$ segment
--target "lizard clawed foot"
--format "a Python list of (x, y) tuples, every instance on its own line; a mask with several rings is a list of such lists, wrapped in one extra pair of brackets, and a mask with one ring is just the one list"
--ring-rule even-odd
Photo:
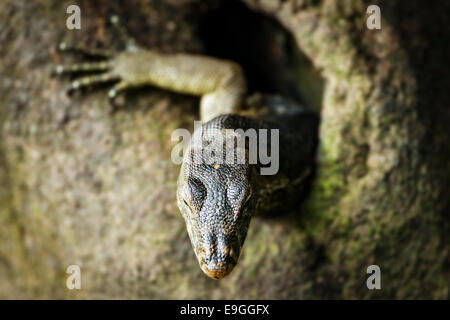
[(82, 77), (71, 82), (70, 86), (67, 90), (67, 95), (71, 95), (77, 90), (79, 90), (93, 85), (98, 84), (106, 83), (120, 80), (121, 79), (117, 76), (111, 73), (104, 73), (102, 74)]
[(72, 81), (67, 91), (67, 95), (72, 95), (75, 91), (95, 85), (105, 83), (112, 82), (120, 80), (120, 76), (114, 74), (111, 70), (109, 61), (102, 61), (98, 62), (87, 62), (68, 65), (59, 65), (53, 69), (52, 74), (53, 76), (58, 75), (65, 75), (82, 73), (89, 72), (100, 72), (100, 73), (91, 75), (83, 76)]
[(116, 32), (120, 40), (125, 46), (126, 51), (130, 51), (133, 52), (139, 50), (140, 48), (135, 39), (131, 36), (127, 30), (123, 25), (120, 20), (120, 19), (117, 15), (113, 15), (112, 17), (111, 15), (110, 21)]
[[(99, 84), (111, 82), (118, 82), (114, 87), (109, 90), (108, 94), (111, 104), (116, 105), (115, 100), (118, 94), (132, 86), (131, 84), (123, 80), (123, 72), (116, 71), (120, 64), (116, 58), (122, 53), (103, 49), (91, 49), (73, 44), (63, 42), (58, 45), (59, 52), (66, 52), (80, 54), (84, 56), (97, 59), (98, 61), (76, 63), (69, 65), (59, 65), (54, 68), (51, 73), (52, 76), (69, 75), (83, 73), (93, 73), (93, 74), (83, 76), (72, 81), (67, 91), (67, 95), (71, 95), (76, 91)], [(114, 15), (109, 19), (118, 36), (125, 46), (125, 52), (135, 52), (140, 49), (134, 38), (129, 35), (124, 27), (122, 26), (118, 17)]]
[(120, 81), (120, 82), (115, 84), (108, 92), (108, 96), (110, 103), (113, 107), (118, 107), (117, 100), (117, 96), (124, 91), (129, 88), (132, 87), (131, 85), (124, 81)]
[(82, 72), (105, 71), (109, 69), (108, 62), (104, 61), (100, 61), (102, 62), (90, 62), (74, 64), (69, 65), (65, 66), (63, 65), (59, 65), (55, 68), (53, 69), (52, 74), (52, 75), (56, 75), (69, 74)]
[(78, 53), (87, 56), (91, 57), (106, 58), (104, 59), (109, 58), (114, 54), (110, 51), (105, 49), (92, 49), (79, 46), (73, 44), (69, 44), (65, 42), (61, 42), (58, 47), (58, 50), (62, 52), (69, 52)]

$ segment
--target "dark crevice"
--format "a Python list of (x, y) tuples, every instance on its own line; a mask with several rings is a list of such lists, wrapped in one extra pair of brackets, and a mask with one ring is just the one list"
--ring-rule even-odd
[(243, 68), (247, 78), (250, 93), (258, 92), (281, 95), (307, 105), (316, 110), (320, 110), (323, 90), (323, 81), (308, 59), (298, 48), (292, 35), (273, 19), (264, 15), (252, 11), (239, 1), (222, 1), (203, 15), (199, 25), (199, 34), (204, 44), (206, 54), (238, 62)]

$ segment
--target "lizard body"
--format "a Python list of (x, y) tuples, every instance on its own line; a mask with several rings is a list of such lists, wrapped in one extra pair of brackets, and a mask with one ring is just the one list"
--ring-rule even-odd
[[(178, 206), (185, 221), (190, 239), (201, 268), (210, 278), (219, 279), (229, 274), (238, 261), (251, 218), (255, 213), (279, 212), (287, 210), (298, 199), (298, 195), (313, 166), (315, 150), (317, 143), (317, 117), (299, 106), (290, 106), (288, 101), (281, 99), (273, 99), (262, 112), (255, 113), (252, 117), (244, 116), (241, 109), (247, 90), (245, 76), (240, 66), (234, 62), (193, 54), (164, 54), (138, 47), (132, 38), (128, 38), (126, 51), (114, 53), (90, 50), (62, 44), (59, 48), (64, 51), (73, 50), (104, 57), (106, 61), (55, 67), (55, 73), (59, 74), (88, 71), (99, 71), (103, 73), (83, 77), (72, 81), (69, 92), (98, 83), (117, 81), (107, 94), (112, 100), (122, 91), (132, 87), (151, 85), (178, 92), (201, 96), (200, 111), (201, 127), (198, 144), (191, 143), (183, 156), (183, 160), (178, 181), (177, 196)], [(199, 158), (197, 151), (213, 146), (222, 151), (223, 140), (217, 138), (217, 133), (224, 134), (226, 139), (235, 129), (250, 130), (279, 130), (279, 141), (276, 141), (279, 152), (279, 171), (274, 175), (261, 175), (259, 171), (262, 165), (260, 161), (249, 163), (250, 148), (248, 142), (231, 150), (244, 155), (245, 162), (214, 162), (210, 154)], [(267, 145), (269, 153), (275, 151), (269, 140)]]

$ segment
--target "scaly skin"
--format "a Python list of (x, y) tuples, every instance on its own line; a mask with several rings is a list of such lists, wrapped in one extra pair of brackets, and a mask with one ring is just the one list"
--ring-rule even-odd
[[(252, 216), (257, 213), (279, 212), (288, 210), (295, 202), (311, 170), (317, 143), (317, 117), (296, 106), (290, 106), (288, 101), (276, 98), (254, 119), (239, 115), (246, 91), (246, 82), (241, 67), (233, 62), (204, 56), (187, 54), (163, 54), (137, 47), (133, 39), (127, 38), (127, 50), (117, 53), (79, 48), (63, 44), (59, 46), (62, 51), (80, 51), (85, 54), (106, 57), (106, 61), (55, 67), (55, 74), (89, 71), (100, 71), (104, 73), (77, 79), (70, 84), (69, 92), (98, 83), (117, 81), (107, 95), (113, 99), (122, 91), (132, 87), (151, 85), (183, 93), (201, 96), (200, 117), (203, 123), (202, 128), (194, 133), (194, 137), (185, 153), (178, 180), (177, 197), (178, 206), (185, 220), (190, 239), (201, 268), (210, 278), (219, 279), (230, 273), (238, 261)], [(218, 161), (219, 157), (225, 160), (225, 153), (213, 155), (207, 151), (203, 158), (199, 152), (223, 147), (223, 141), (217, 137), (236, 139), (236, 129), (279, 129), (279, 170), (276, 175), (260, 175), (261, 163), (249, 163), (249, 143), (231, 149), (234, 153), (233, 162)], [(237, 160), (240, 154), (246, 160), (242, 163)], [(268, 150), (272, 148), (269, 137)], [(112, 22), (117, 24), (117, 18), (113, 18)]]
[(125, 38), (127, 50), (116, 53), (105, 51), (87, 49), (68, 45), (63, 43), (58, 47), (62, 51), (77, 51), (87, 55), (105, 57), (106, 61), (90, 63), (84, 63), (67, 66), (57, 66), (53, 73), (58, 74), (82, 72), (101, 71), (100, 75), (88, 76), (73, 81), (68, 89), (69, 93), (94, 84), (109, 82), (117, 82), (113, 88), (107, 94), (113, 100), (120, 92), (129, 88), (150, 85), (183, 93), (201, 96), (200, 109), (200, 117), (202, 121), (207, 121), (219, 115), (233, 113), (239, 110), (247, 90), (245, 77), (240, 66), (232, 61), (221, 60), (205, 56), (190, 54), (161, 54), (156, 51), (144, 49), (137, 46), (133, 39), (123, 34), (123, 29), (118, 25), (117, 17), (112, 20)]
[[(278, 214), (289, 209), (298, 201), (299, 193), (312, 168), (317, 138), (316, 134), (318, 121), (315, 115), (303, 114), (300, 108), (295, 114), (279, 115), (269, 115), (270, 120), (249, 118), (233, 114), (219, 116), (205, 123), (195, 132), (194, 137), (185, 153), (178, 181), (177, 196), (178, 205), (185, 220), (189, 235), (200, 266), (207, 275), (217, 280), (229, 274), (237, 263), (246, 237), (251, 217), (256, 214)], [(245, 130), (252, 129), (279, 129), (279, 152), (280, 166), (276, 175), (260, 175), (261, 163), (249, 163), (250, 148), (248, 143), (242, 148), (237, 147), (231, 150), (234, 154), (232, 161), (225, 162), (227, 149), (222, 148), (226, 139), (235, 140), (238, 128)], [(238, 163), (239, 155), (243, 155), (245, 163)], [(214, 155), (206, 150), (215, 150)], [(268, 150), (272, 147), (269, 139)], [(224, 139), (217, 139), (220, 134)]]

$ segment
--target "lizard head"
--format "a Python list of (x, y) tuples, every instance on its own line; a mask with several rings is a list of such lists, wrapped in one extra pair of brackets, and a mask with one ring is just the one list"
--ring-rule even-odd
[(252, 169), (247, 160), (243, 163), (217, 163), (217, 153), (205, 151), (204, 147), (214, 145), (214, 139), (210, 133), (202, 136), (200, 143), (196, 148), (192, 142), (185, 152), (178, 181), (177, 198), (178, 206), (185, 220), (189, 236), (194, 250), (201, 268), (210, 278), (219, 279), (229, 274), (237, 263), (247, 232), (251, 217), (255, 207), (255, 202), (252, 196), (253, 192), (251, 184)]

